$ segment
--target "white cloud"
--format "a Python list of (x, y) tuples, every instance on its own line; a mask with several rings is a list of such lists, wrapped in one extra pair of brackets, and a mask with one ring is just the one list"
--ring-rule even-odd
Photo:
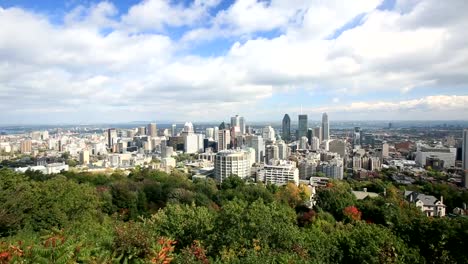
[(201, 21), (209, 17), (209, 9), (214, 7), (219, 4), (219, 0), (196, 0), (187, 7), (183, 3), (175, 4), (168, 0), (146, 0), (131, 7), (127, 14), (122, 17), (123, 26), (138, 31), (152, 29), (162, 30), (166, 26), (177, 26), (192, 25)]
[[(267, 110), (269, 97), (302, 89), (313, 95), (328, 94), (335, 105), (343, 105), (348, 95), (365, 98), (368, 92), (394, 93), (396, 98), (414, 98), (411, 93), (431, 89), (431, 94), (446, 94), (447, 88), (460, 90), (460, 97), (436, 96), (414, 100), (363, 102), (351, 103), (335, 110), (318, 106), (317, 111), (340, 111), (370, 115), (379, 111), (385, 115), (409, 110), (414, 118), (429, 116), (423, 111), (435, 111), (440, 115), (451, 113), (450, 118), (466, 116), (467, 108), (459, 106), (466, 101), (468, 90), (468, 39), (466, 35), (468, 20), (464, 13), (466, 1), (455, 0), (449, 5), (442, 5), (436, 0), (414, 1), (410, 0), (398, 1), (396, 11), (384, 11), (374, 10), (381, 0), (357, 1), (295, 1), (277, 0), (269, 1), (241, 0), (213, 16), (209, 11), (219, 4), (218, 0), (205, 1), (197, 0), (188, 6), (163, 0), (147, 0), (131, 7), (129, 11), (118, 10), (110, 1), (79, 7), (66, 14), (64, 25), (52, 24), (46, 16), (17, 8), (0, 9), (0, 40), (0, 110), (7, 114), (0, 118), (0, 122), (13, 122), (15, 118), (26, 118), (15, 112), (12, 102), (22, 106), (23, 113), (38, 111), (46, 112), (66, 113), (72, 118), (83, 118), (91, 112), (98, 121), (110, 118), (131, 120), (149, 118), (156, 113), (164, 118), (179, 118), (187, 116), (196, 120), (223, 118), (230, 111), (251, 115), (253, 119), (269, 119), (268, 114), (279, 114), (290, 107)], [(220, 38), (238, 39), (223, 55), (207, 57), (197, 56), (189, 47), (201, 39)], [(337, 39), (329, 39), (334, 32), (352, 19), (364, 13), (361, 25), (345, 30)], [(193, 27), (180, 42), (167, 34), (170, 27)], [(256, 37), (256, 33), (277, 30), (282, 33), (274, 38)], [(435, 15), (437, 10), (445, 14)], [(297, 103), (286, 102), (293, 107)]]

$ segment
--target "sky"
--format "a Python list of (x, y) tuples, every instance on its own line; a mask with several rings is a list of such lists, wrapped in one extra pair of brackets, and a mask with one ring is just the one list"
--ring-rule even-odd
[(309, 120), (319, 120), (322, 112), (327, 112), (331, 121), (336, 120), (468, 120), (468, 5), (466, 0), (441, 1), (437, 0), (248, 0), (231, 1), (215, 0), (174, 1), (164, 0), (83, 1), (72, 0), (0, 0), (0, 124), (107, 123), (143, 120), (204, 121), (227, 120), (236, 113), (252, 121), (278, 121), (287, 113), (293, 118), (301, 112), (309, 115)]

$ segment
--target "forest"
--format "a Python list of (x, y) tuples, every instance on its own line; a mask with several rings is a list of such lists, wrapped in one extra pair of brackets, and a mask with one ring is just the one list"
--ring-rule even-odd
[[(374, 182), (333, 181), (317, 191), (317, 204), (312, 208), (305, 206), (311, 195), (309, 188), (292, 184), (279, 186), (248, 182), (232, 175), (219, 186), (212, 179), (192, 181), (188, 175), (175, 171), (170, 174), (136, 167), (128, 174), (118, 170), (109, 175), (84, 172), (64, 172), (53, 175), (46, 175), (36, 172), (17, 173), (9, 169), (0, 169), (0, 263), (251, 263), (468, 263), (468, 218), (461, 217), (429, 218), (422, 214), (417, 208), (403, 200), (401, 189), (389, 182), (379, 180)], [(350, 189), (364, 186), (370, 190), (382, 193), (379, 197), (357, 201)], [(435, 186), (421, 186), (420, 189), (435, 193), (449, 191)], [(445, 200), (455, 205), (461, 197), (452, 191)]]

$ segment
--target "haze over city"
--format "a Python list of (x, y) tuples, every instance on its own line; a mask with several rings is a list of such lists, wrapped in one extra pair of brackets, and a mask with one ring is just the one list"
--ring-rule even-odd
[(436, 0), (296, 1), (225, 1), (217, 0), (171, 1), (156, 0), (140, 1), (64, 1), (0, 0), (0, 124), (97, 123), (128, 122), (140, 120), (196, 121), (218, 121), (238, 112), (252, 122), (280, 120), (283, 114), (308, 114), (311, 120), (319, 120), (322, 112), (327, 112), (335, 120), (466, 120), (468, 112), (468, 39), (466, 35), (468, 2), (463, 0), (443, 1)]

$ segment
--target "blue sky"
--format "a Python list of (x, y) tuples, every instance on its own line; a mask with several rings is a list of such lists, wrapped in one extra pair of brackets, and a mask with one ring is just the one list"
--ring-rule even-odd
[(435, 0), (365, 0), (355, 1), (283, 0), (261, 1), (251, 0), (229, 1), (214, 0), (180, 1), (157, 0), (137, 1), (64, 1), (0, 0), (0, 96), (0, 124), (28, 123), (121, 122), (140, 120), (217, 121), (238, 113), (253, 121), (270, 121), (281, 119), (285, 112), (293, 116), (302, 109), (313, 118), (319, 118), (322, 112), (328, 112), (332, 120), (368, 119), (375, 120), (447, 119), (466, 120), (468, 115), (468, 72), (464, 71), (468, 66), (467, 19), (463, 12), (468, 6), (466, 1), (456, 0), (444, 5)]

